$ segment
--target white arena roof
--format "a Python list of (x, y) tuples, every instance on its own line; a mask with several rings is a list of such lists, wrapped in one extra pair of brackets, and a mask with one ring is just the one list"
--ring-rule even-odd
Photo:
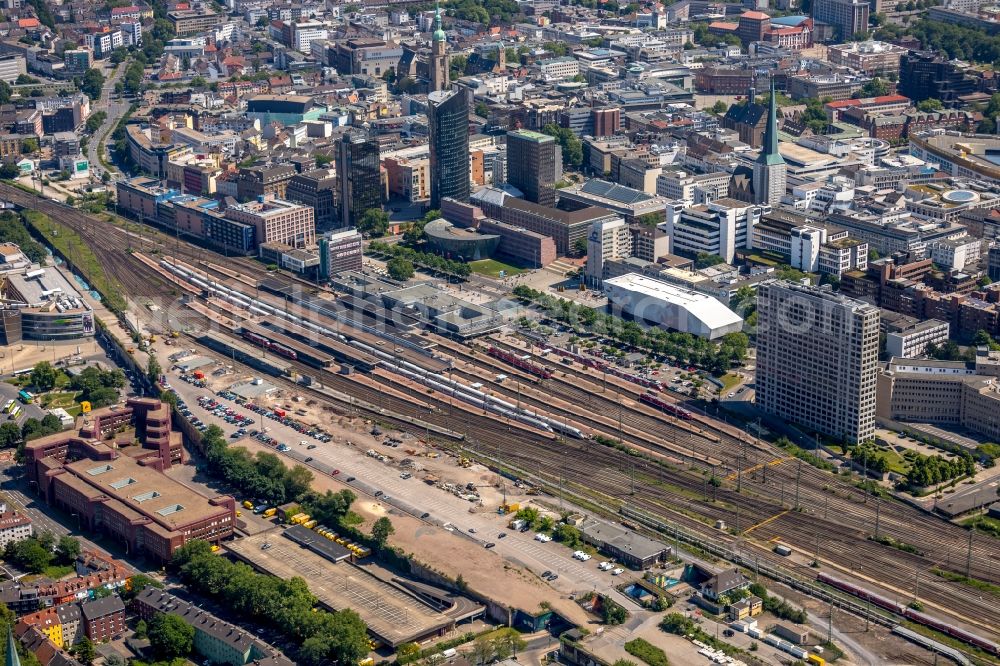
[(630, 273), (604, 281), (604, 290), (611, 302), (621, 307), (632, 316), (668, 328), (712, 339), (742, 330), (743, 319), (713, 297), (702, 293), (686, 289), (639, 274)]

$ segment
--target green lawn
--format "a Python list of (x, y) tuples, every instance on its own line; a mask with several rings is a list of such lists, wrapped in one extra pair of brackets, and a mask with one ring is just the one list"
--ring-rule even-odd
[(727, 393), (739, 384), (742, 379), (734, 373), (728, 373), (718, 379), (723, 383), (722, 393)]
[(49, 565), (43, 572), (44, 575), (55, 580), (57, 580), (74, 572), (75, 570), (73, 566), (69, 565)]
[(909, 465), (903, 457), (894, 450), (890, 448), (891, 449), (880, 449), (880, 453), (886, 457), (889, 464), (890, 471), (900, 474), (904, 474), (908, 471)]
[(76, 404), (75, 400), (78, 394), (75, 392), (51, 392), (42, 396), (41, 400), (43, 408), (50, 409), (61, 407), (68, 410)]
[(472, 271), (478, 274), (496, 278), (500, 277), (500, 271), (505, 271), (506, 276), (516, 275), (524, 272), (528, 269), (521, 268), (495, 259), (485, 259), (468, 263)]

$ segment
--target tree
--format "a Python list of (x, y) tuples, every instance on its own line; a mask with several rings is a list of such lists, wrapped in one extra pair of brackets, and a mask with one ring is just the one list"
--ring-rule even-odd
[(55, 386), (57, 374), (52, 365), (47, 361), (41, 361), (33, 367), (31, 374), (31, 384), (37, 389), (42, 392), (48, 391), (52, 390)]
[(72, 654), (85, 666), (91, 666), (96, 656), (96, 652), (94, 644), (87, 637), (83, 637), (77, 644), (72, 647)]
[(369, 641), (366, 626), (357, 613), (349, 608), (335, 613), (328, 633), (329, 649), (329, 658), (334, 662), (342, 664), (356, 664), (365, 657), (369, 651)]
[(979, 329), (976, 333), (971, 343), (976, 346), (986, 346), (988, 347), (996, 343), (987, 331), (983, 329)]
[(194, 627), (181, 618), (176, 616), (164, 613), (155, 616), (148, 624), (148, 637), (153, 651), (161, 658), (168, 660), (190, 656), (193, 649), (195, 631)]
[(45, 547), (40, 538), (30, 538), (16, 542), (9, 542), (5, 551), (5, 557), (31, 573), (41, 573), (51, 564), (52, 558), (51, 550)]
[(370, 238), (377, 238), (385, 235), (389, 227), (389, 217), (387, 213), (379, 208), (373, 208), (364, 212), (357, 224), (358, 231)]
[(602, 596), (602, 613), (604, 624), (613, 625), (618, 625), (622, 624), (627, 620), (629, 615), (627, 610), (622, 606), (607, 596)]
[(30, 154), (35, 153), (39, 151), (39, 142), (37, 138), (27, 138), (22, 141), (21, 150), (22, 154)]
[(587, 239), (582, 237), (575, 240), (573, 244), (573, 249), (575, 254), (579, 256), (586, 255), (588, 250), (588, 246)]
[(95, 101), (100, 99), (104, 82), (104, 77), (100, 70), (93, 68), (89, 68), (84, 74), (80, 88), (90, 99)]
[(147, 376), (150, 382), (154, 383), (158, 382), (162, 373), (162, 369), (155, 355), (151, 353), (147, 363)]
[(562, 149), (562, 156), (564, 165), (577, 167), (581, 165), (583, 159), (582, 144), (579, 138), (568, 128), (563, 128), (553, 123), (549, 123), (543, 127), (542, 132), (557, 139)]
[(489, 114), (489, 106), (484, 102), (476, 102), (475, 110), (475, 114), (483, 118), (488, 118)]
[(728, 110), (729, 106), (723, 100), (718, 100), (710, 109), (711, 112), (717, 115), (724, 115)]
[(77, 539), (70, 536), (64, 535), (59, 538), (57, 549), (57, 553), (59, 561), (64, 564), (69, 564), (75, 561), (81, 552), (81, 547), (80, 543)]
[(394, 257), (387, 262), (386, 266), (389, 276), (396, 280), (405, 281), (413, 277), (415, 273), (413, 263), (409, 260), (402, 257)]
[(695, 266), (697, 268), (707, 268), (718, 264), (725, 263), (725, 259), (718, 255), (712, 254), (705, 252), (699, 252), (696, 257)]
[(10, 422), (5, 422), (0, 427), (0, 449), (16, 448), (22, 442), (22, 435), (21, 430), (16, 423)]
[(140, 573), (134, 575), (129, 579), (127, 589), (124, 590), (121, 595), (126, 602), (134, 598), (144, 590), (149, 587), (160, 589), (164, 587), (160, 581), (145, 574)]
[(579, 530), (573, 526), (565, 523), (561, 523), (554, 528), (553, 537), (556, 541), (564, 543), (568, 548), (577, 548), (581, 543), (581, 535)]
[(875, 77), (863, 85), (860, 92), (862, 97), (876, 97), (888, 95), (892, 92), (892, 85), (887, 81), (879, 77)]
[(933, 98), (929, 98), (919, 102), (917, 106), (918, 111), (925, 112), (933, 112), (943, 110), (943, 104), (940, 100)]
[(145, 620), (140, 620), (136, 623), (135, 634), (136, 638), (140, 639), (140, 640), (148, 638), (148, 626)]
[(371, 532), (372, 539), (377, 545), (379, 549), (384, 548), (389, 538), (394, 532), (394, 528), (389, 518), (383, 516), (377, 519), (373, 525)]

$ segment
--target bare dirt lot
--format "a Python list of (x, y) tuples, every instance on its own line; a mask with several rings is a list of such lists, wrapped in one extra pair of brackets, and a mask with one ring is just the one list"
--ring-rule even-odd
[[(527, 610), (540, 609), (544, 602), (577, 624), (587, 624), (591, 619), (575, 602), (561, 595), (532, 574), (506, 563), (502, 558), (463, 536), (429, 524), (386, 506), (367, 496), (361, 496), (351, 508), (365, 519), (359, 529), (368, 530), (377, 518), (388, 515), (396, 531), (389, 542), (416, 556), (419, 561), (453, 579), (461, 574), (471, 590), (507, 605)], [(319, 492), (330, 490), (336, 492), (349, 487), (331, 477), (317, 474), (312, 486)], [(245, 440), (238, 443), (255, 452), (272, 450), (252, 440)], [(462, 469), (471, 476), (483, 473)]]

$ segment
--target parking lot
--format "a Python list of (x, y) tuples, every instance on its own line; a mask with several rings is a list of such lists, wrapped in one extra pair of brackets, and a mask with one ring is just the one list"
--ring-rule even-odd
[[(402, 513), (413, 517), (423, 524), (448, 530), (457, 538), (483, 549), (488, 542), (496, 544), (490, 551), (511, 562), (526, 568), (538, 576), (548, 571), (558, 576), (548, 584), (564, 593), (580, 593), (597, 589), (625, 600), (614, 588), (635, 573), (627, 571), (620, 578), (597, 569), (598, 561), (580, 562), (572, 557), (572, 551), (557, 543), (541, 543), (534, 540), (532, 532), (522, 533), (506, 529), (508, 518), (491, 511), (482, 511), (461, 498), (413, 478), (401, 478), (404, 470), (368, 456), (361, 447), (335, 441), (324, 442), (299, 432), (278, 420), (263, 418), (225, 397), (213, 396), (212, 400), (219, 404), (212, 411), (198, 405), (198, 397), (208, 393), (207, 389), (177, 379), (176, 374), (170, 377), (179, 398), (184, 400), (193, 418), (198, 418), (204, 427), (213, 423), (223, 428), (227, 437), (239, 429), (235, 424), (227, 423), (224, 418), (228, 410), (256, 417), (256, 422), (250, 426), (245, 437), (229, 441), (252, 448), (275, 450), (277, 442), (286, 447), (281, 453), (351, 488), (364, 500), (356, 503), (355, 510), (370, 519), (389, 513)], [(440, 548), (421, 537), (443, 534), (438, 530), (416, 530), (412, 536), (418, 540), (403, 546), (427, 561), (419, 552), (424, 548), (430, 548), (436, 556)], [(269, 442), (248, 434), (255, 430), (264, 430)], [(397, 539), (405, 538), (401, 528), (397, 527)], [(483, 551), (479, 558), (489, 561), (489, 554)]]
[(310, 590), (322, 603), (335, 610), (350, 608), (359, 613), (370, 630), (391, 646), (420, 639), (451, 626), (452, 620), (399, 589), (346, 562), (335, 564), (284, 537), (280, 527), (266, 532), (238, 540), (227, 545), (228, 549), (260, 569), (285, 579), (300, 576), (306, 580)]

